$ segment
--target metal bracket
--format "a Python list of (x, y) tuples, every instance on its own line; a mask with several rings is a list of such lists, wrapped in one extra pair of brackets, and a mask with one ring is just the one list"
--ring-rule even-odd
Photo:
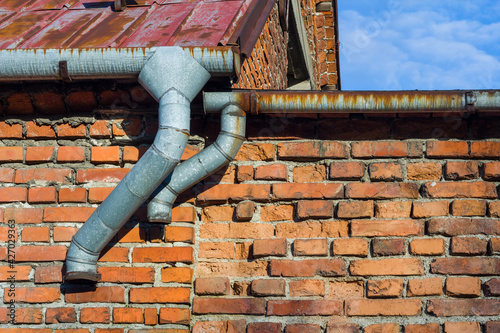
[(127, 4), (126, 0), (114, 0), (114, 7), (116, 11), (122, 11), (127, 8)]
[(72, 81), (70, 76), (69, 75), (67, 61), (63, 60), (65, 61), (59, 61), (59, 74), (64, 81)]
[(468, 113), (475, 113), (475, 107), (474, 107), (476, 100), (476, 98), (472, 92), (467, 92), (465, 93), (466, 105), (466, 110), (464, 110)]

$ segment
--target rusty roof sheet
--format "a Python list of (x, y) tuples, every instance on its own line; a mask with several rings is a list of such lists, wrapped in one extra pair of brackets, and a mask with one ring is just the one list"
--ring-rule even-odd
[[(270, 12), (248, 13), (259, 2), (274, 3), (276, 0), (128, 0), (128, 7), (122, 11), (115, 11), (113, 0), (9, 0), (0, 2), (0, 49), (55, 48), (134, 47), (146, 47), (176, 45), (181, 46), (225, 46), (239, 40), (241, 27), (253, 21), (258, 22), (263, 16), (267, 17)], [(262, 30), (264, 24), (257, 24), (251, 29)], [(240, 42), (255, 45), (254, 40)]]

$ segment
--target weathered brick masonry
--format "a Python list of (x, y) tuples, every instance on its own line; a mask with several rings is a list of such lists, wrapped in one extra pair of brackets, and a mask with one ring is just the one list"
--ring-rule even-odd
[[(72, 235), (134, 164), (149, 145), (156, 133), (156, 108), (143, 90), (135, 85), (93, 92), (75, 91), (64, 84), (65, 94), (18, 92), (2, 98), (3, 116), (0, 122), (0, 226), (1, 333), (26, 332), (40, 333), (239, 332), (475, 332), (492, 333), (500, 331), (500, 200), (500, 119), (494, 114), (448, 117), (442, 115), (365, 117), (357, 115), (295, 117), (287, 116), (249, 116), (247, 140), (233, 163), (180, 196), (171, 225), (149, 224), (141, 207), (104, 251), (98, 265), (103, 280), (95, 285), (62, 282), (63, 261)], [(197, 152), (216, 138), (218, 117), (193, 117), (192, 136), (184, 158)], [(6, 262), (9, 229), (15, 229), (15, 324), (9, 324), (10, 270)]]

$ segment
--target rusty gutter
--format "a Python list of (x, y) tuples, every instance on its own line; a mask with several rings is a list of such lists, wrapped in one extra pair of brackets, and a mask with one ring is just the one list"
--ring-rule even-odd
[(248, 90), (219, 93), (204, 93), (204, 109), (206, 113), (217, 113), (227, 104), (239, 104), (248, 114), (289, 113), (400, 113), (406, 112), (417, 113), (442, 112), (465, 112), (472, 113), (478, 111), (500, 111), (500, 90), (483, 90), (467, 91), (463, 90), (445, 91), (276, 91)]
[[(115, 79), (128, 78), (137, 78), (144, 65), (161, 47), (154, 47), (150, 48), (99, 48), (77, 49), (24, 49), (0, 50), (0, 81), (37, 80), (71, 80), (111, 78)], [(214, 76), (237, 76), (239, 72), (240, 62), (237, 50), (232, 47), (184, 47), (183, 50), (188, 50), (193, 58)]]

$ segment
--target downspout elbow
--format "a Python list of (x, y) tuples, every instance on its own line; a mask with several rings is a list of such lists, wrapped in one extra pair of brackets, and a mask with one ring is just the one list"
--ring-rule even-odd
[(148, 206), (148, 220), (151, 222), (171, 222), (172, 218), (172, 207), (178, 195), (182, 192), (215, 172), (232, 161), (235, 157), (245, 139), (246, 115), (244, 111), (236, 104), (229, 104), (221, 111), (221, 131), (214, 143), (199, 153), (179, 165), (165, 181), (158, 188), (155, 196), (150, 202)]

